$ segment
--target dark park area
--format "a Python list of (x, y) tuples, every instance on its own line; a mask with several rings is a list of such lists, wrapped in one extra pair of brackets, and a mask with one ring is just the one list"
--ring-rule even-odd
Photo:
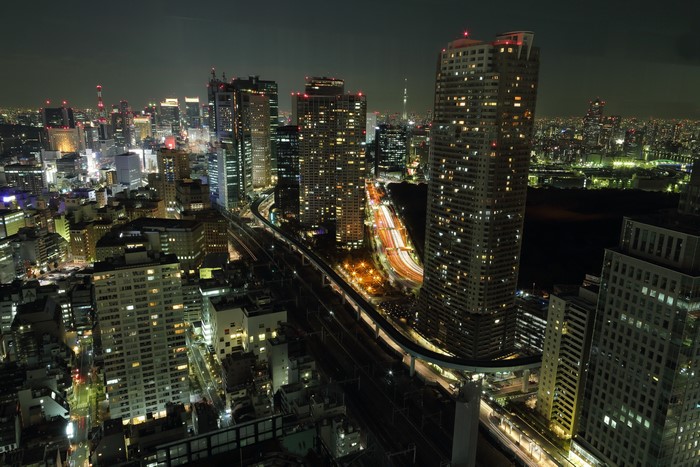
[[(641, 215), (664, 209), (675, 209), (678, 203), (678, 194), (632, 190), (584, 190), (528, 189), (527, 203), (520, 268), (519, 283), (521, 288), (531, 290), (534, 282), (536, 289), (550, 290), (554, 284), (580, 284), (586, 274), (600, 275), (604, 249), (615, 247), (618, 242), (623, 217)], [(399, 213), (402, 217), (422, 259), (424, 251), (427, 192), (427, 184), (389, 184), (388, 191)]]

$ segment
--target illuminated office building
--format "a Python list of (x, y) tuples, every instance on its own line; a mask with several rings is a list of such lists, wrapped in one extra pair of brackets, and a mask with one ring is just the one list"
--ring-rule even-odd
[[(624, 218), (618, 247), (605, 251), (596, 321), (594, 327), (581, 425), (571, 451), (583, 459), (595, 458), (594, 465), (695, 466), (700, 464), (700, 431), (698, 427), (700, 400), (700, 246), (700, 196), (700, 177), (694, 177), (678, 213), (666, 212), (639, 218)], [(700, 164), (696, 163), (694, 169), (700, 169)]]
[(224, 75), (220, 80), (213, 71), (208, 87), (209, 117), (210, 134), (212, 142), (216, 147), (216, 160), (210, 160), (209, 165), (218, 178), (210, 183), (212, 187), (212, 202), (227, 210), (236, 209), (252, 195), (254, 189), (270, 186), (272, 176), (273, 139), (270, 134), (273, 114), (276, 128), (277, 108), (277, 86), (275, 82), (261, 80), (256, 76), (245, 79), (235, 79), (227, 82)]
[(605, 102), (598, 98), (594, 99), (596, 100), (590, 101), (588, 110), (583, 120), (583, 138), (584, 144), (588, 147), (595, 147), (601, 145), (601, 138), (603, 123), (603, 113), (605, 105)]
[(533, 46), (534, 33), (528, 32), (510, 32), (499, 35), (491, 42), (473, 40), (467, 37), (450, 42), (439, 56), (436, 81), (435, 112), (431, 132), (424, 283), (420, 295), (419, 329), (437, 344), (458, 355), (473, 358), (495, 358), (512, 351), (515, 320), (514, 300), (517, 283), (539, 65), (539, 49)]
[(365, 164), (366, 98), (362, 93), (345, 94), (343, 80), (331, 78), (307, 78), (305, 92), (294, 95), (292, 105), (299, 131), (299, 166), (300, 174), (299, 197), (299, 219), (303, 225), (313, 227), (331, 223), (335, 226), (337, 245), (347, 248), (360, 247), (364, 238), (364, 202)]
[(569, 439), (575, 434), (582, 405), (586, 372), (597, 299), (597, 287), (581, 288), (576, 291), (568, 290), (556, 291), (550, 296), (544, 344), (537, 397), (537, 410), (549, 423), (550, 429), (561, 437)]
[(28, 191), (33, 194), (38, 195), (42, 193), (46, 187), (46, 179), (45, 172), (41, 166), (18, 164), (10, 164), (3, 167), (8, 186), (18, 188), (25, 191)]
[(117, 181), (122, 185), (130, 189), (135, 190), (142, 186), (142, 164), (140, 156), (133, 152), (126, 153), (115, 156), (114, 161), (117, 174)]
[(166, 135), (172, 134), (173, 135), (178, 135), (180, 131), (180, 115), (179, 102), (177, 98), (167, 98), (159, 104), (159, 109), (157, 117), (157, 125), (159, 133)]
[(402, 126), (397, 126), (382, 124), (377, 127), (375, 141), (376, 146), (375, 173), (376, 177), (385, 176), (392, 174), (401, 176), (406, 169), (408, 153), (408, 137), (406, 128)]
[(296, 125), (282, 126), (277, 129), (277, 156), (278, 160), (277, 169), (277, 183), (275, 187), (275, 206), (279, 211), (282, 217), (287, 218), (296, 218), (299, 213), (299, 131)]
[(191, 97), (185, 97), (185, 116), (186, 124), (188, 129), (197, 129), (201, 128), (201, 117), (200, 102), (199, 97), (189, 98)]
[(164, 201), (167, 215), (170, 219), (175, 217), (177, 192), (177, 182), (190, 177), (190, 170), (189, 153), (183, 150), (161, 147), (158, 152), (158, 170), (159, 176), (158, 187), (159, 195)]

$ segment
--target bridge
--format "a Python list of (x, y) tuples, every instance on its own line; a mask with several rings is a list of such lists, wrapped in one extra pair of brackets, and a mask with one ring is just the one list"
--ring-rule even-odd
[(310, 264), (322, 274), (324, 283), (330, 283), (355, 310), (358, 320), (365, 316), (373, 324), (377, 339), (381, 333), (410, 357), (410, 373), (412, 377), (415, 372), (415, 360), (418, 359), (441, 367), (455, 370), (479, 373), (488, 373), (518, 371), (541, 367), (541, 355), (498, 360), (481, 360), (469, 359), (445, 354), (426, 348), (401, 332), (366, 299), (348, 283), (329, 265), (300, 241), (287, 235), (260, 213), (260, 205), (270, 194), (264, 194), (253, 202), (250, 208), (252, 213), (261, 225), (277, 239), (285, 244), (292, 250), (300, 254), (304, 263)]

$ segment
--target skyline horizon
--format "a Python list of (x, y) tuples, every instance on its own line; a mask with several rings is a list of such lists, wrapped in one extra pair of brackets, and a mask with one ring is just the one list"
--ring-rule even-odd
[(57, 102), (66, 99), (80, 109), (95, 106), (94, 87), (101, 83), (105, 99), (110, 105), (124, 99), (139, 105), (168, 95), (204, 97), (211, 66), (232, 76), (256, 75), (279, 83), (280, 109), (289, 112), (292, 103), (284, 96), (303, 89), (304, 76), (338, 76), (344, 79), (348, 88), (368, 95), (370, 108), (393, 112), (402, 110), (404, 79), (408, 80), (408, 111), (422, 113), (433, 108), (436, 63), (441, 49), (467, 31), (470, 37), (487, 43), (503, 31), (534, 31), (534, 45), (542, 50), (539, 96), (534, 114), (548, 117), (584, 115), (588, 100), (597, 96), (607, 96), (606, 114), (645, 118), (700, 119), (700, 91), (695, 84), (700, 80), (700, 40), (690, 19), (696, 17), (700, 4), (660, 10), (651, 0), (641, 0), (631, 6), (595, 0), (563, 10), (558, 3), (544, 1), (524, 9), (520, 3), (507, 2), (496, 12), (487, 4), (468, 5), (452, 0), (438, 0), (430, 7), (418, 2), (358, 2), (343, 14), (328, 14), (328, 4), (312, 0), (302, 7), (275, 0), (267, 4), (265, 15), (253, 4), (238, 5), (212, 0), (206, 8), (194, 9), (190, 3), (179, 0), (143, 4), (137, 12), (106, 4), (97, 9), (87, 1), (77, 0), (70, 8), (50, 2), (35, 4), (8, 4), (8, 18), (32, 19), (32, 34), (27, 34), (26, 21), (9, 21), (6, 30), (6, 52), (0, 74), (0, 102), (7, 107), (37, 108), (47, 98)]

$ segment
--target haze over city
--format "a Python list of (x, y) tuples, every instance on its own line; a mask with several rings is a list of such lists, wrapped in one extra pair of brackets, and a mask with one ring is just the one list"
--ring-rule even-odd
[[(140, 2), (136, 5), (106, 4), (96, 8), (93, 2), (78, 0), (70, 2), (8, 2), (3, 5), (5, 47), (0, 75), (0, 107), (39, 107), (47, 99), (83, 108), (95, 107), (93, 87), (102, 83), (108, 103), (126, 99), (138, 107), (166, 96), (204, 96), (208, 70), (213, 67), (229, 76), (259, 75), (279, 82), (280, 96), (302, 90), (305, 76), (343, 76), (351, 90), (367, 93), (370, 111), (400, 112), (404, 78), (408, 78), (408, 111), (423, 114), (432, 107), (436, 51), (447, 41), (467, 31), (474, 37), (490, 37), (499, 32), (521, 29), (536, 31), (542, 51), (537, 116), (581, 115), (589, 98), (599, 96), (608, 100), (611, 113), (627, 116), (667, 118), (699, 118), (700, 40), (693, 29), (700, 10), (696, 2), (606, 1), (598, 0), (569, 4), (553, 1), (530, 3), (507, 1), (499, 3), (497, 11), (488, 3), (439, 0), (430, 3), (414, 1), (356, 1), (341, 7), (316, 0), (301, 3), (275, 0), (263, 3), (219, 1), (196, 3), (181, 0)], [(289, 110), (289, 99), (280, 99), (281, 110)]]

